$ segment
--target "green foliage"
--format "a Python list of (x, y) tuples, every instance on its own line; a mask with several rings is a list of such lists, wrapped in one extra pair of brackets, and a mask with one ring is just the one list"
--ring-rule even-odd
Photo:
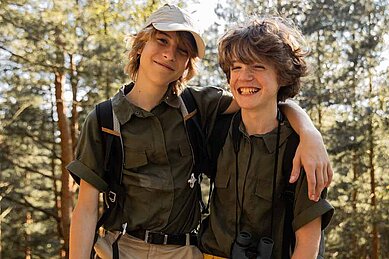
[[(61, 218), (58, 210), (61, 168), (59, 138), (54, 92), (54, 71), (62, 71), (65, 75), (65, 95), (63, 99), (71, 119), (70, 107), (76, 103), (80, 123), (97, 102), (112, 96), (123, 83), (130, 79), (122, 72), (126, 61), (125, 36), (136, 32), (149, 14), (161, 6), (161, 1), (105, 1), (67, 0), (59, 1), (5, 0), (0, 2), (0, 118), (0, 177), (1, 209), (0, 217), (1, 239), (1, 255), (5, 258), (22, 258), (29, 254), (34, 258), (58, 258), (62, 244), (59, 223)], [(215, 9), (218, 19), (203, 35), (207, 43), (206, 56), (199, 64), (199, 75), (190, 81), (190, 85), (228, 87), (217, 60), (217, 40), (228, 27), (250, 16), (260, 14), (278, 14), (294, 21), (303, 31), (312, 52), (308, 59), (312, 67), (310, 76), (306, 78), (300, 94), (297, 99), (307, 110), (323, 135), (333, 162), (335, 176), (329, 192), (329, 199), (336, 208), (336, 214), (327, 231), (327, 257), (348, 258), (371, 258), (372, 244), (372, 226), (376, 224), (379, 236), (381, 259), (389, 253), (389, 164), (389, 94), (388, 43), (389, 35), (387, 27), (389, 14), (388, 0), (353, 1), (339, 0), (288, 1), (284, 0), (271, 1), (227, 0), (222, 4), (218, 4)], [(372, 202), (372, 171), (374, 175), (375, 206)]]

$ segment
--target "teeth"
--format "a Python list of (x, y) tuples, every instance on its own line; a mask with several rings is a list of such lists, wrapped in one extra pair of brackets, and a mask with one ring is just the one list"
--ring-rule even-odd
[(257, 88), (239, 88), (240, 93), (244, 95), (253, 94), (259, 91), (259, 89)]

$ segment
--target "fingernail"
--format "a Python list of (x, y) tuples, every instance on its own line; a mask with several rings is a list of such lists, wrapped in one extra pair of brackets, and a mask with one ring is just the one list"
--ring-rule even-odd
[(293, 175), (291, 176), (289, 181), (292, 182), (297, 178)]
[(313, 193), (310, 197), (311, 200), (316, 201), (316, 198), (314, 194)]

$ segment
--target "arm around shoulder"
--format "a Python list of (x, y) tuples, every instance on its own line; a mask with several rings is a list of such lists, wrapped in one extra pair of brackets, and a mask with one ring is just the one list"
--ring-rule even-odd
[(98, 211), (98, 207), (99, 191), (94, 187), (85, 181), (81, 180), (78, 201), (76, 206), (73, 212), (72, 217), (70, 229), (70, 242), (69, 259), (90, 258), (90, 255), (93, 243), (97, 221)]
[(308, 191), (310, 199), (313, 200), (318, 201), (321, 193), (325, 187), (328, 187), (332, 180), (333, 172), (325, 146), (321, 134), (315, 127), (308, 115), (299, 105), (292, 101), (287, 101), (279, 106), (286, 116), (292, 127), (300, 137), (300, 143), (297, 149), (295, 157), (293, 161), (293, 167), (290, 182), (295, 182), (299, 176), (301, 167), (303, 167), (307, 174), (308, 184)]

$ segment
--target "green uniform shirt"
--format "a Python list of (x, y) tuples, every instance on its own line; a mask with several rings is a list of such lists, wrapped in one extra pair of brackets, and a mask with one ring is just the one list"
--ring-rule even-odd
[[(191, 146), (186, 131), (180, 107), (181, 103), (177, 95), (169, 88), (159, 105), (148, 112), (130, 103), (123, 92), (124, 87), (112, 99), (112, 105), (120, 123), (124, 147), (124, 158), (123, 182), (127, 192), (123, 213), (119, 213), (114, 225), (111, 230), (120, 230), (123, 223), (127, 222), (129, 231), (141, 229), (170, 234), (187, 233), (195, 229), (199, 222), (200, 217), (199, 202), (195, 189), (190, 188), (188, 181), (190, 178), (193, 161)], [(103, 155), (101, 133), (97, 123), (96, 112), (94, 109), (87, 117), (82, 130), (77, 150), (76, 158), (67, 169), (101, 191), (105, 188), (106, 184), (102, 177), (103, 173)], [(225, 111), (232, 99), (229, 93), (218, 88), (210, 87), (190, 88), (196, 102), (203, 122), (212, 124), (217, 114)], [(133, 84), (125, 86), (131, 88)]]
[[(242, 134), (238, 156), (238, 196), (236, 192), (236, 160), (233, 146), (231, 126), (224, 146), (219, 155), (217, 172), (215, 180), (215, 188), (211, 202), (211, 210), (209, 218), (205, 222), (201, 234), (201, 249), (206, 253), (224, 257), (229, 257), (236, 234), (235, 228), (237, 220), (236, 213), (237, 208), (239, 225), (238, 231), (248, 231), (256, 241), (261, 237), (271, 237), (271, 219), (273, 182), (277, 128), (266, 134), (248, 136), (242, 123), (239, 128)], [(333, 207), (324, 199), (327, 193), (323, 192), (320, 201), (316, 203), (309, 200), (306, 177), (304, 172), (299, 178), (295, 190), (293, 230), (295, 231), (307, 223), (318, 217), (322, 216), (322, 230), (328, 225), (333, 213)], [(281, 126), (280, 143), (276, 189), (276, 204), (274, 237), (273, 258), (281, 258), (285, 210), (285, 202), (281, 195), (288, 180), (283, 176), (282, 169), (283, 156), (288, 138), (292, 134), (292, 129), (286, 120)]]

